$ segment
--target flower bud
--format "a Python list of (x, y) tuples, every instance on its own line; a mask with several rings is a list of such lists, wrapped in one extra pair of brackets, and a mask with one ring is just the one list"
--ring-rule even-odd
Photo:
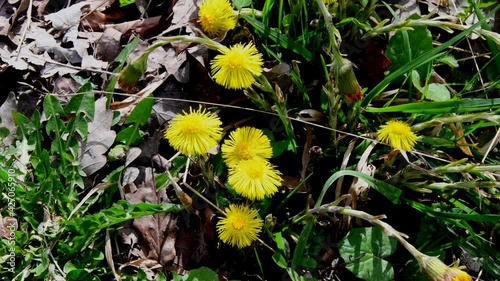
[(457, 267), (450, 267), (445, 264), (437, 257), (433, 257), (422, 254), (423, 255), (416, 256), (423, 274), (428, 280), (433, 281), (472, 281), (471, 276)]
[(150, 52), (144, 52), (141, 56), (132, 62), (122, 69), (118, 76), (118, 83), (121, 89), (129, 93), (134, 90), (135, 86), (146, 71), (147, 67), (147, 63), (148, 57)]
[(336, 59), (333, 63), (333, 72), (335, 76), (339, 92), (346, 100), (350, 104), (358, 101), (363, 98), (363, 94), (360, 86), (355, 75), (352, 64), (350, 61), (344, 58)]

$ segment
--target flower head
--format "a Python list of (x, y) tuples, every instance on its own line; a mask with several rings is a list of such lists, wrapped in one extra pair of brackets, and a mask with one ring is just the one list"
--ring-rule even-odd
[(243, 160), (241, 161), (235, 166), (229, 170), (228, 182), (234, 189), (237, 193), (251, 200), (260, 200), (277, 192), (278, 188), (281, 184), (282, 179), (279, 171), (275, 170), (273, 166), (266, 160), (259, 158), (253, 158), (255, 159)]
[(263, 62), (262, 57), (253, 44), (251, 43), (246, 45), (236, 44), (228, 48), (224, 48), (220, 49), (221, 54), (217, 55), (211, 62), (212, 72), (213, 77), (218, 84), (230, 89), (241, 89), (250, 87), (255, 81), (255, 76), (261, 75)]
[(428, 280), (433, 281), (472, 281), (471, 276), (457, 267), (450, 267), (445, 264), (437, 257), (433, 257), (422, 254), (417, 257), (422, 273), (426, 276)]
[(173, 148), (186, 155), (194, 155), (205, 154), (210, 149), (216, 146), (222, 137), (222, 133), (221, 122), (219, 118), (204, 110), (201, 107), (195, 111), (191, 108), (189, 113), (183, 112), (172, 119), (171, 123), (165, 132), (165, 137)]
[(236, 18), (234, 14), (232, 6), (228, 0), (204, 0), (199, 6), (198, 21), (205, 32), (210, 36), (221, 36), (227, 31), (234, 28), (236, 24)]
[(239, 161), (257, 158), (269, 159), (272, 155), (272, 150), (269, 138), (259, 129), (251, 127), (241, 127), (243, 128), (238, 128), (230, 133), (229, 139), (227, 139), (221, 147), (222, 155), (227, 165), (231, 167), (235, 166)]
[(261, 230), (263, 223), (261, 219), (257, 217), (257, 211), (245, 205), (237, 205), (231, 204), (225, 211), (226, 217), (220, 220), (217, 224), (217, 231), (221, 240), (226, 243), (241, 248), (251, 245), (251, 243), (257, 239), (258, 234)]
[(394, 120), (389, 120), (386, 124), (381, 126), (377, 138), (380, 142), (388, 144), (395, 149), (399, 149), (405, 151), (411, 151), (416, 142), (417, 137), (411, 130), (410, 126), (402, 121)]

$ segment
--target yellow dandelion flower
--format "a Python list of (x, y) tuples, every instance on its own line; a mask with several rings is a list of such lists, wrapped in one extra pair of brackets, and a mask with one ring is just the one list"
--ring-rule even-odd
[(269, 162), (264, 159), (258, 158), (246, 160), (240, 161), (237, 165), (229, 169), (228, 183), (232, 186), (237, 193), (251, 200), (260, 200), (277, 192), (282, 180), (280, 172), (274, 169), (274, 168)]
[(245, 205), (236, 205), (232, 204), (227, 208), (225, 210), (225, 218), (221, 219), (217, 224), (217, 231), (221, 240), (226, 243), (239, 248), (242, 248), (251, 245), (257, 238), (258, 234), (262, 228), (263, 222), (258, 216), (257, 211)]
[(411, 131), (411, 127), (407, 124), (401, 121), (395, 120), (391, 120), (386, 123), (386, 125), (382, 125), (378, 133), (377, 140), (383, 143), (389, 144), (392, 148), (401, 150), (406, 151), (411, 151), (416, 142), (417, 136)]
[(183, 112), (172, 119), (170, 124), (166, 130), (164, 135), (174, 149), (186, 155), (198, 155), (207, 153), (208, 150), (216, 146), (222, 137), (222, 133), (221, 122), (219, 118), (204, 110), (201, 107), (195, 111), (191, 108), (189, 113)]
[(472, 281), (471, 276), (457, 267), (450, 267), (445, 264), (437, 257), (433, 257), (421, 254), (417, 257), (422, 273), (428, 280), (435, 281)]
[(201, 26), (207, 35), (212, 36), (221, 36), (227, 31), (234, 28), (236, 24), (236, 18), (234, 14), (232, 6), (228, 0), (204, 0), (199, 6), (198, 18), (198, 22)]
[(251, 43), (246, 45), (236, 44), (228, 48), (224, 48), (220, 49), (221, 54), (217, 55), (211, 62), (212, 72), (213, 77), (217, 83), (229, 89), (241, 89), (250, 87), (256, 80), (255, 77), (261, 75), (263, 62), (262, 57), (253, 44)]
[(235, 166), (239, 161), (257, 158), (269, 159), (272, 155), (272, 150), (269, 138), (259, 129), (251, 127), (241, 127), (243, 128), (238, 128), (230, 133), (229, 139), (227, 139), (221, 147), (222, 155), (227, 165), (231, 167)]

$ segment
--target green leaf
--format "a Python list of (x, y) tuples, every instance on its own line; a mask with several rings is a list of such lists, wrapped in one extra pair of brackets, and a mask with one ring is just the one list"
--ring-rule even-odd
[(75, 131), (79, 134), (82, 139), (85, 139), (88, 133), (88, 124), (87, 122), (82, 115), (76, 115), (74, 118), (69, 121), (66, 127), (66, 132), (69, 133), (71, 138), (73, 138), (73, 134)]
[(451, 94), (445, 85), (441, 84), (434, 83), (430, 83), (427, 88), (427, 92), (425, 93), (425, 97), (433, 101), (445, 101), (450, 100), (451, 96)]
[(342, 257), (347, 264), (347, 268), (358, 277), (368, 281), (386, 281), (391, 280), (394, 276), (393, 268), (388, 262), (382, 259), (391, 255), (396, 250), (397, 240), (387, 236), (377, 227), (369, 227), (367, 228), (360, 228), (352, 229), (339, 243), (339, 250)]
[(108, 153), (108, 156), (110, 161), (114, 161), (118, 160), (125, 159), (127, 150), (126, 146), (122, 145), (117, 145), (111, 149), (110, 150)]
[(42, 149), (43, 138), (41, 129), (42, 127), (41, 125), (40, 114), (38, 110), (35, 110), (32, 115), (30, 121), (31, 124), (34, 129), (33, 133), (30, 134), (28, 143), (35, 146), (35, 155), (39, 155), (41, 153)]
[(126, 120), (125, 123), (126, 124), (134, 123), (140, 125), (138, 126), (142, 126), (146, 124), (151, 114), (153, 103), (154, 101), (151, 95), (147, 97), (146, 97), (138, 103), (129, 116)]
[(413, 70), (411, 73), (412, 77), (412, 81), (415, 88), (419, 90), (417, 91), (424, 92), (424, 88), (421, 86), (420, 75), (417, 70)]
[(181, 210), (183, 206), (167, 203), (158, 204), (144, 203), (133, 204), (124, 200), (120, 200), (111, 207), (107, 209), (102, 210), (98, 213), (93, 215), (89, 215), (83, 218), (74, 218), (74, 220), (64, 222), (67, 226), (84, 235), (91, 235), (100, 230), (133, 219), (144, 216), (167, 212), (177, 212)]
[(141, 138), (141, 134), (140, 134), (138, 129), (134, 126), (133, 126), (121, 130), (117, 135), (116, 137), (116, 141), (125, 143), (128, 146), (135, 143), (135, 142)]
[[(387, 46), (386, 55), (391, 62), (389, 69), (392, 72), (399, 69), (406, 64), (412, 61), (412, 60), (433, 49), (432, 42), (432, 36), (427, 27), (413, 27), (413, 30), (398, 31), (391, 38)], [(424, 64), (420, 65), (417, 70), (421, 76), (426, 76), (429, 67), (430, 61), (429, 61)], [(413, 15), (408, 18), (411, 19), (418, 19), (419, 15)]]
[(416, 70), (412, 70), (412, 80), (413, 84), (418, 90), (424, 94), (425, 98), (435, 101), (446, 101), (450, 99), (451, 98), (451, 94), (445, 85), (433, 83), (429, 84), (426, 88), (421, 86), (420, 74)]
[(269, 38), (274, 41), (282, 47), (292, 51), (304, 57), (308, 61), (312, 61), (312, 56), (311, 52), (301, 45), (292, 40), (274, 29), (271, 29), (270, 27), (250, 16), (242, 14), (241, 16), (249, 23), (258, 31), (262, 34), (262, 38)]
[(0, 169), (0, 179), (1, 179), (7, 182), (10, 176), (9, 174), (2, 169)]
[(317, 261), (313, 258), (309, 257), (304, 257), (304, 258), (300, 260), (300, 266), (307, 268), (316, 268), (318, 264), (317, 265)]
[(275, 234), (274, 232), (274, 237), (277, 247), (280, 251), (280, 252), (284, 254), (284, 255), (288, 260), (290, 257), (290, 247), (288, 241), (285, 239), (283, 237), (281, 232), (276, 232)]
[(140, 36), (138, 35), (134, 37), (134, 38), (130, 43), (126, 45), (114, 60), (116, 62), (123, 66), (129, 56), (137, 46), (139, 41)]
[(447, 53), (441, 57), (440, 57), (436, 60), (441, 63), (443, 63), (453, 68), (455, 68), (459, 67), (457, 60), (456, 61), (455, 57), (448, 53)]
[(122, 7), (135, 3), (135, 0), (119, 0), (120, 6), (121, 7)]
[(58, 114), (63, 114), (64, 112), (62, 107), (56, 97), (52, 95), (46, 95), (43, 104), (43, 106), (46, 118), (48, 119), (52, 116), (54, 116)]
[(250, 6), (252, 2), (252, 0), (233, 0), (233, 4), (237, 10), (241, 10), (242, 8)]
[(275, 252), (272, 257), (273, 261), (280, 267), (284, 269), (288, 267), (288, 264), (285, 258), (279, 252)]
[(81, 115), (77, 115), (74, 120), (75, 120), (75, 131), (79, 134), (82, 139), (85, 139), (88, 133), (88, 124), (85, 119)]
[(133, 126), (126, 128), (121, 130), (116, 137), (116, 140), (125, 143), (126, 146), (133, 144), (141, 138), (139, 127), (146, 124), (150, 116), (152, 109), (153, 103), (153, 99), (150, 95), (138, 103), (129, 116), (126, 120), (125, 124), (133, 123)]
[(339, 246), (341, 254), (345, 254), (343, 258), (347, 257), (347, 261), (349, 256), (358, 256), (362, 253), (369, 253), (382, 258), (388, 257), (396, 251), (397, 242), (395, 239), (386, 235), (378, 227), (366, 227), (364, 228), (357, 228), (350, 230), (348, 234), (340, 241)]
[(58, 118), (53, 118), (49, 120), (46, 125), (46, 130), (47, 134), (50, 134), (51, 132), (55, 132), (57, 136), (57, 134), (62, 134), (64, 128), (64, 124), (62, 120)]
[(407, 104), (392, 106), (381, 108), (375, 108), (371, 107), (365, 108), (367, 112), (377, 113), (396, 112), (405, 113), (428, 114), (460, 113), (494, 109), (500, 107), (500, 98), (495, 98), (491, 99), (473, 99), (451, 100), (439, 102), (422, 102)]
[(78, 114), (78, 113), (82, 112), (91, 120), (93, 120), (94, 116), (95, 109), (94, 96), (91, 94), (80, 94), (73, 96), (64, 109), (64, 114), (74, 113)]
[(292, 259), (291, 269), (295, 271), (296, 266), (301, 264), (301, 262), (304, 257), (304, 252), (308, 244), (309, 237), (311, 233), (313, 227), (313, 223), (314, 221), (313, 217), (309, 217), (305, 219), (307, 220), (306, 224), (302, 230), (302, 231), (297, 242), (297, 245), (294, 252)]
[(182, 276), (178, 276), (181, 277), (175, 280), (186, 281), (202, 281), (215, 280), (213, 281), (219, 280), (217, 273), (215, 273), (212, 269), (205, 267), (200, 267), (200, 268), (189, 271), (188, 273)]
[(326, 181), (320, 194), (315, 205), (315, 208), (320, 207), (324, 196), (332, 184), (339, 178), (343, 176), (348, 175), (360, 178), (369, 184), (373, 188), (379, 192), (383, 195), (393, 203), (395, 204), (399, 203), (399, 198), (402, 193), (401, 190), (391, 185), (379, 180), (373, 178), (365, 174), (359, 172), (348, 170), (343, 170), (335, 173)]
[(412, 200), (405, 200), (407, 204), (419, 211), (429, 216), (439, 218), (448, 218), (458, 220), (464, 220), (479, 221), (494, 224), (500, 222), (500, 215), (496, 214), (469, 214), (461, 213), (443, 212), (430, 207)]
[(10, 135), (10, 133), (11, 133), (9, 129), (5, 127), (0, 127), (0, 139), (2, 139)]
[(273, 158), (280, 156), (282, 154), (286, 151), (291, 151), (293, 147), (293, 145), (287, 138), (286, 140), (276, 141), (271, 143), (271, 145), (273, 152)]
[[(362, 108), (366, 108), (374, 98), (384, 91), (387, 86), (394, 80), (400, 76), (427, 63), (440, 57), (441, 55), (440, 53), (450, 46), (456, 43), (471, 33), (480, 25), (485, 22), (482, 19), (465, 30), (456, 35), (456, 36), (437, 47), (422, 54), (418, 57), (402, 66), (398, 69), (390, 74), (382, 81), (376, 86), (366, 94), (365, 98), (362, 100), (361, 105)], [(486, 18), (491, 17), (500, 7), (500, 5), (495, 8), (489, 12)]]
[(355, 275), (360, 278), (367, 281), (388, 281), (393, 279), (394, 275), (394, 271), (392, 265), (385, 260), (375, 256), (371, 254), (365, 254), (364, 256), (352, 263), (348, 263), (346, 267)]
[[(122, 70), (125, 63), (130, 54), (131, 54), (136, 47), (139, 41), (139, 36), (136, 36), (130, 43), (126, 45), (114, 60), (116, 62), (120, 64), (114, 69), (114, 73), (118, 73)], [(113, 75), (115, 76), (112, 76), (107, 87), (106, 86), (106, 91), (110, 93), (114, 92), (115, 86), (116, 83), (118, 79), (118, 75)], [(107, 96), (107, 100), (106, 107), (109, 107), (110, 101), (111, 103), (112, 94), (108, 94)]]
[(13, 119), (16, 126), (19, 126), (29, 121), (29, 119), (21, 113), (20, 113), (13, 111), (12, 114)]
[(64, 132), (65, 128), (63, 121), (61, 119), (54, 117), (49, 119), (46, 125), (46, 131), (49, 136), (53, 131), (54, 135), (53, 140), (51, 144), (51, 152), (59, 155), (60, 159), (64, 167), (65, 160), (68, 156), (66, 146), (66, 142), (63, 141), (62, 136)]

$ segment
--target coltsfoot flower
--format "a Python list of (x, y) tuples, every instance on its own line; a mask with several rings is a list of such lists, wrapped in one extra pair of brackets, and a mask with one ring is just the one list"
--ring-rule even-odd
[(183, 110), (183, 114), (179, 114), (171, 120), (171, 122), (165, 132), (165, 137), (173, 148), (185, 155), (199, 155), (207, 153), (208, 150), (216, 146), (222, 137), (222, 130), (221, 125), (222, 123), (219, 118), (206, 111), (200, 107), (196, 112), (191, 107), (188, 114)]
[(236, 24), (236, 18), (234, 14), (232, 6), (228, 0), (204, 0), (199, 6), (198, 18), (198, 22), (202, 28), (208, 36), (220, 36), (229, 30), (233, 29)]
[(472, 281), (471, 276), (467, 273), (461, 270), (457, 267), (450, 267), (445, 264), (437, 257), (432, 257), (423, 254), (417, 257), (421, 270), (423, 274), (428, 280), (433, 281)]
[(217, 83), (229, 89), (241, 89), (250, 87), (256, 80), (255, 77), (261, 75), (263, 62), (261, 55), (252, 43), (248, 43), (247, 45), (240, 44), (236, 44), (228, 48), (223, 48), (219, 50), (221, 54), (218, 55), (211, 61), (212, 75), (216, 82)]
[(225, 210), (225, 218), (221, 219), (217, 224), (217, 231), (221, 240), (226, 243), (232, 246), (237, 246), (238, 248), (242, 248), (251, 245), (257, 238), (263, 224), (262, 219), (258, 218), (258, 214), (256, 210), (244, 205), (238, 205), (232, 204), (227, 208)]
[(243, 128), (238, 128), (230, 133), (229, 139), (227, 139), (221, 147), (222, 155), (226, 163), (229, 167), (233, 167), (241, 161), (257, 158), (268, 159), (272, 156), (272, 150), (269, 138), (259, 129), (251, 127), (241, 127)]
[(386, 125), (382, 125), (378, 133), (377, 140), (383, 143), (388, 144), (393, 148), (405, 151), (411, 151), (414, 146), (416, 142), (417, 137), (411, 130), (410, 126), (404, 122), (397, 120), (391, 120), (386, 123)]
[(274, 169), (274, 167), (267, 161), (260, 158), (253, 158), (255, 159), (244, 160), (240, 161), (237, 165), (229, 169), (228, 183), (232, 186), (237, 193), (251, 200), (260, 200), (277, 192), (282, 180), (280, 172)]

